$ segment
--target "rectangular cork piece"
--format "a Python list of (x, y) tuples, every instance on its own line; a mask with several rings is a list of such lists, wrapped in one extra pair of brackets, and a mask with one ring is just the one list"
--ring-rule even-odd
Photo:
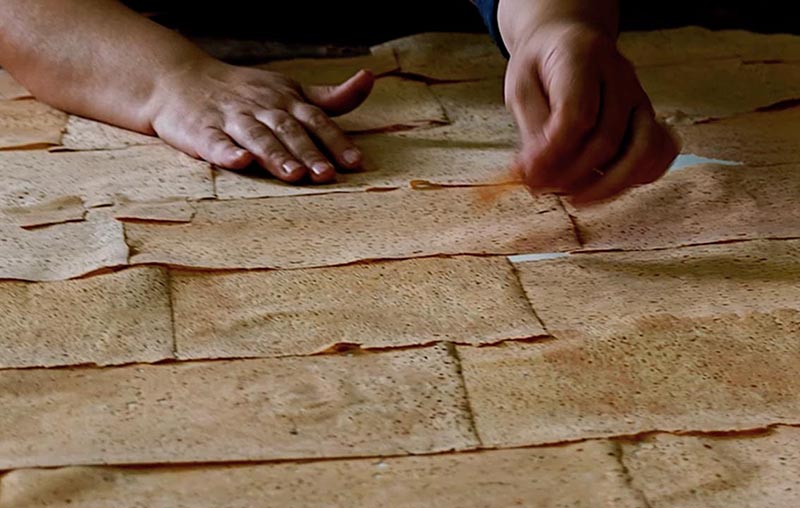
[(723, 508), (736, 506), (751, 507), (787, 507), (800, 506), (800, 428), (779, 426), (774, 429), (749, 436), (714, 437), (710, 436), (679, 436), (658, 434), (638, 442), (623, 444), (623, 460), (632, 478), (632, 484), (645, 495), (651, 508)]
[(794, 206), (800, 191), (800, 164), (791, 164), (766, 167), (700, 164), (671, 172), (654, 184), (638, 188), (612, 202), (587, 208), (577, 209), (567, 204), (567, 208), (575, 220), (586, 250), (643, 250), (739, 240), (774, 238), (800, 238), (800, 207)]
[(505, 258), (456, 257), (451, 259), (429, 258), (304, 270), (253, 271), (230, 273), (174, 272), (172, 277), (177, 353), (182, 359), (205, 358), (300, 355), (312, 354), (345, 344), (369, 348), (407, 347), (443, 340), (470, 344), (486, 344), (508, 339), (538, 337), (546, 334), (530, 307), (510, 264)]
[(60, 224), (29, 230), (21, 228), (17, 223), (0, 222), (0, 278), (33, 281), (52, 281), (68, 279), (106, 268), (124, 265), (128, 262), (129, 249), (125, 241), (122, 224), (102, 212), (89, 212), (84, 221)]
[(19, 208), (40, 206), (49, 202), (67, 197), (80, 197), (87, 208), (113, 204), (117, 201), (157, 201), (169, 199), (202, 199), (214, 196), (210, 164), (194, 159), (167, 146), (151, 145), (112, 151), (73, 152), (53, 153), (41, 151), (0, 152), (0, 164), (3, 168), (0, 178), (0, 208)]
[(229, 506), (234, 499), (235, 506), (333, 508), (369, 507), (406, 508), (429, 506), (445, 508), (465, 508), (527, 506), (526, 501), (536, 500), (536, 508), (613, 506), (617, 508), (646, 508), (639, 494), (627, 485), (624, 472), (616, 456), (616, 446), (606, 440), (557, 447), (410, 457), (214, 467), (191, 467), (151, 469), (96, 467), (77, 467), (49, 470), (20, 470), (9, 473), (2, 481), (0, 508), (23, 506), (30, 508), (62, 508), (69, 505), (85, 508), (139, 508), (171, 508), (175, 507), (214, 508)]
[(477, 445), (466, 408), (465, 394), (455, 360), (444, 345), (429, 348), (373, 354), (125, 366), (101, 369), (36, 369), (0, 371), (0, 469), (42, 466), (255, 461), (411, 454), (470, 449)]
[(654, 316), (670, 315), (690, 323), (694, 320), (715, 317), (721, 320), (754, 312), (770, 312), (786, 308), (797, 308), (800, 301), (800, 240), (774, 241), (763, 240), (641, 252), (610, 252), (572, 255), (566, 258), (515, 264), (520, 280), (539, 317), (549, 332), (557, 337), (563, 334), (596, 337), (613, 336), (637, 320)]
[(152, 362), (172, 358), (172, 327), (166, 270), (154, 267), (141, 267), (79, 280), (47, 283), (0, 282), (0, 368), (44, 367), (85, 364), (109, 365), (137, 362)]
[(427, 184), (435, 186), (466, 186), (496, 183), (512, 161), (513, 149), (503, 146), (462, 146), (443, 141), (409, 134), (438, 132), (440, 128), (408, 131), (406, 136), (400, 133), (364, 135), (352, 138), (364, 155), (364, 166), (360, 172), (340, 173), (334, 183), (316, 186), (287, 184), (267, 176), (264, 170), (251, 169), (244, 173), (227, 171), (220, 171), (216, 176), (217, 196), (222, 199), (271, 197), (321, 194), (403, 188)]
[(566, 337), (537, 344), (507, 343), (501, 346), (488, 348), (457, 346), (478, 432), (484, 445), (501, 447), (536, 445), (604, 437), (632, 435), (655, 431), (683, 432), (692, 431), (716, 432), (754, 429), (800, 419), (800, 409), (796, 395), (800, 387), (797, 371), (800, 354), (797, 332), (800, 328), (800, 310), (781, 310), (770, 313), (752, 313), (723, 320), (714, 317), (688, 322), (678, 317), (664, 316), (641, 318), (609, 338), (586, 340), (586, 336)]
[(125, 224), (126, 236), (135, 253), (132, 257), (133, 263), (164, 263), (181, 266), (205, 268), (306, 268), (344, 264), (366, 260), (421, 257), (462, 254), (509, 254), (529, 252), (554, 252), (576, 249), (577, 245), (570, 220), (554, 196), (547, 195), (534, 199), (522, 188), (503, 194), (490, 207), (482, 204), (475, 190), (459, 188), (419, 191), (412, 190), (234, 201), (201, 201), (196, 204), (196, 213), (191, 223), (169, 225), (145, 223)]
[(33, 100), (16, 100), (12, 101), (0, 100), (0, 150), (42, 148), (59, 144), (67, 121), (66, 114), (43, 103)]

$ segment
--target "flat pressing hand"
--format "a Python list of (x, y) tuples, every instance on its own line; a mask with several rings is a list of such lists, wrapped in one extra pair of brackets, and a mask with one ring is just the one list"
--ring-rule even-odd
[(283, 75), (260, 69), (231, 66), (212, 59), (204, 59), (197, 62), (191, 62), (160, 80), (151, 100), (150, 124), (157, 135), (171, 145), (191, 155), (228, 169), (242, 169), (254, 161), (280, 180), (293, 183), (306, 179), (314, 183), (330, 183), (336, 176), (336, 168), (357, 169), (362, 161), (362, 154), (329, 116), (348, 112), (361, 104), (370, 92), (375, 78), (369, 73), (362, 70), (341, 85), (304, 87)]

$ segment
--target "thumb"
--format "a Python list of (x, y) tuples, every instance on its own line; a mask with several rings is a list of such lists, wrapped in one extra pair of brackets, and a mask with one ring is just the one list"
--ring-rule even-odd
[(374, 84), (375, 79), (371, 72), (362, 69), (346, 81), (338, 85), (326, 86), (303, 86), (303, 93), (308, 101), (324, 110), (328, 114), (334, 116), (344, 114), (356, 108), (368, 97)]

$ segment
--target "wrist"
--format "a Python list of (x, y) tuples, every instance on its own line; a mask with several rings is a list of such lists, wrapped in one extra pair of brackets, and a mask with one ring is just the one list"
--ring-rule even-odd
[(540, 32), (551, 32), (574, 27), (582, 28), (615, 41), (618, 34), (618, 0), (498, 0), (497, 16), (500, 35), (509, 53), (513, 55), (518, 47), (525, 45)]

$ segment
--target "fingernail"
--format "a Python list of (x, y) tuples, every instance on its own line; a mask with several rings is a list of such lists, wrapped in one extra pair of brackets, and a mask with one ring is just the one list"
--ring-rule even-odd
[(303, 166), (300, 163), (296, 161), (288, 161), (282, 165), (283, 170), (288, 174), (291, 174), (297, 171), (302, 169)]
[(318, 176), (320, 176), (333, 170), (332, 166), (326, 163), (318, 162), (319, 163), (314, 163), (311, 167), (312, 172)]
[(351, 164), (355, 164), (359, 162), (361, 155), (359, 151), (355, 149), (348, 149), (343, 152), (343, 158), (346, 163)]
[(244, 157), (248, 154), (248, 152), (242, 149), (238, 149), (233, 152), (234, 159), (240, 159)]

